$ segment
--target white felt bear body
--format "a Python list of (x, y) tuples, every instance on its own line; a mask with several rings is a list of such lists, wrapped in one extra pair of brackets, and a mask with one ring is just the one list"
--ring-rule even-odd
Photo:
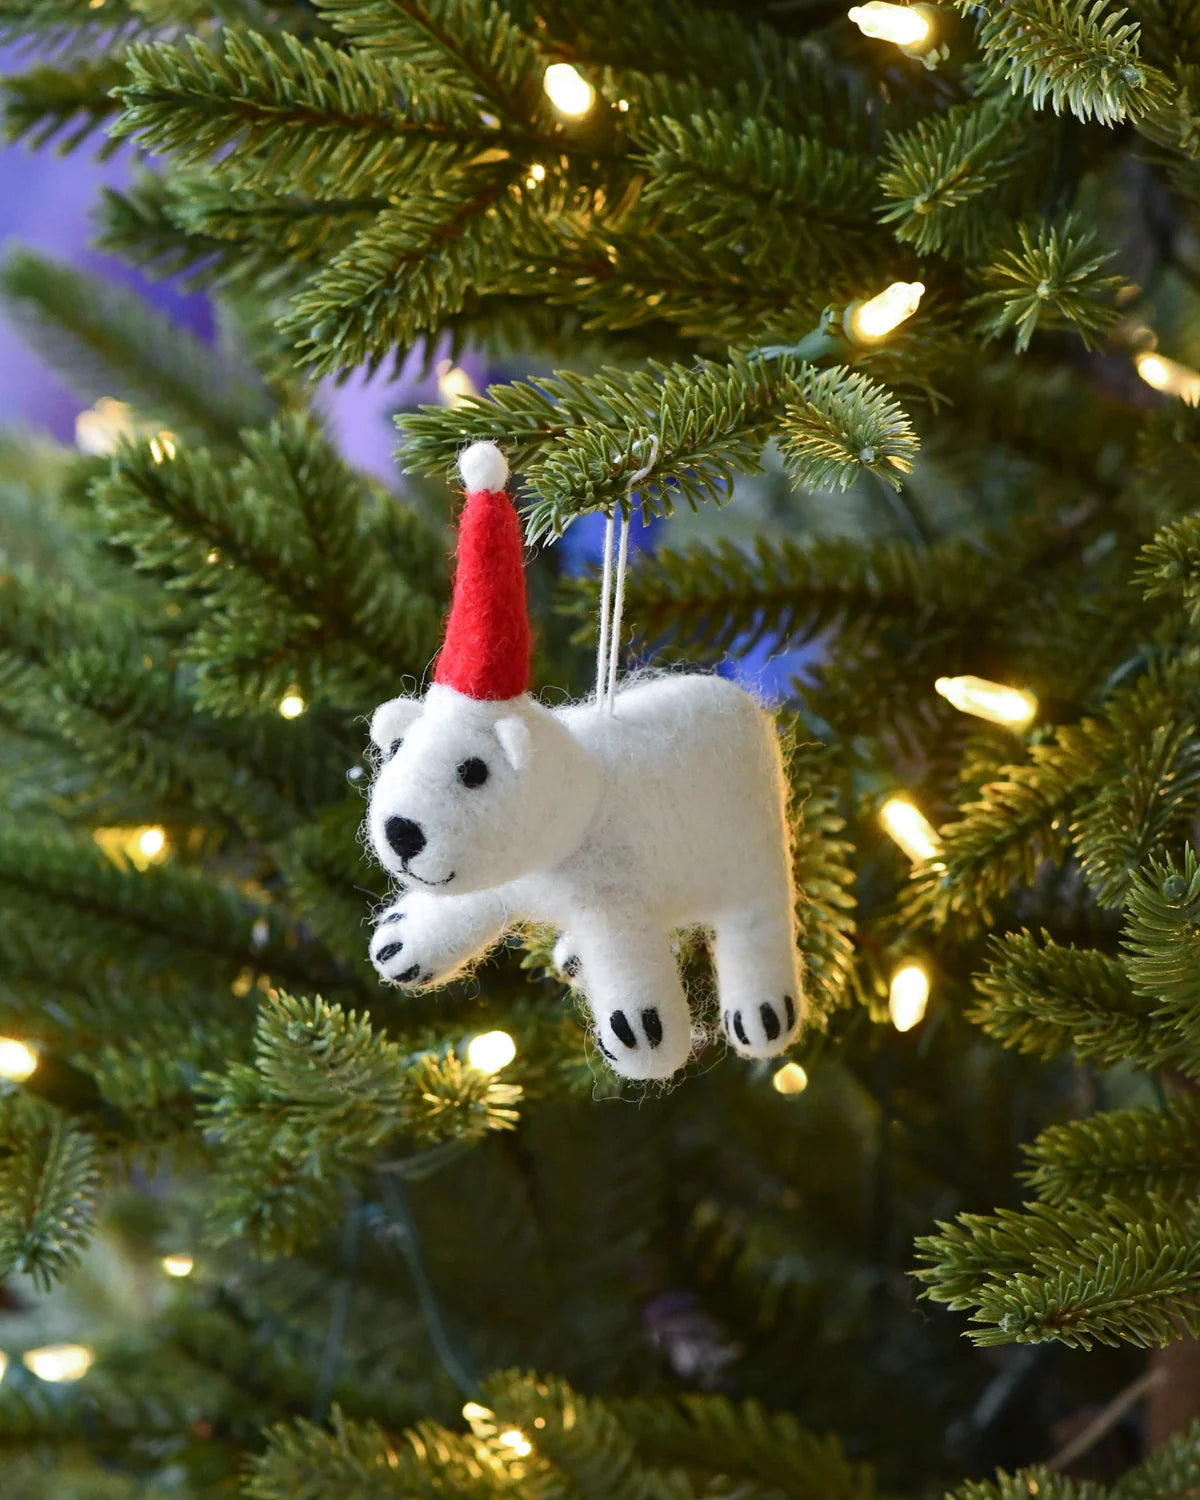
[(665, 1078), (682, 1066), (692, 1049), (692, 1027), (670, 935), (679, 928), (710, 928), (722, 1020), (732, 1046), (746, 1056), (770, 1056), (784, 1049), (799, 1027), (801, 997), (781, 757), (772, 719), (748, 694), (723, 678), (696, 675), (665, 675), (632, 680), (619, 690), (611, 714), (592, 702), (549, 709), (526, 695), (490, 703), (435, 683), (424, 700), (401, 698), (380, 706), (372, 721), (372, 738), (386, 756), (373, 783), (367, 825), (371, 845), (402, 890), (381, 915), (370, 953), (381, 977), (414, 987), (444, 982), (521, 921), (546, 923), (561, 931), (562, 965), (591, 1005), (597, 1043), (619, 1073), (630, 1078)]

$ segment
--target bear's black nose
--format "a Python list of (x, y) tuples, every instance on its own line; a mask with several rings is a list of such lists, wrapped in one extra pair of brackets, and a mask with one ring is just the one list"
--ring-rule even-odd
[(386, 839), (393, 851), (404, 861), (414, 858), (425, 847), (426, 839), (421, 828), (416, 822), (406, 818), (392, 816), (386, 820), (384, 832)]

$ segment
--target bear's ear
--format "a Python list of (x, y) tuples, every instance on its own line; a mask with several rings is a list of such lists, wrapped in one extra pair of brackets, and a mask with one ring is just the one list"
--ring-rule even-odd
[(501, 748), (511, 767), (515, 770), (520, 770), (527, 761), (531, 740), (529, 727), (524, 718), (518, 715), (508, 715), (497, 720), (494, 729)]
[(380, 705), (373, 714), (370, 726), (370, 738), (377, 747), (386, 751), (403, 735), (408, 727), (419, 718), (424, 706), (420, 699), (402, 696)]

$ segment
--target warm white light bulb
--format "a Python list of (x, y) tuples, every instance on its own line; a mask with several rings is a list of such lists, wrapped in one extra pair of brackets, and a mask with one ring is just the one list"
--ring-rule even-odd
[(939, 677), (935, 683), (935, 690), (961, 712), (973, 715), (1007, 727), (1024, 727), (1034, 719), (1038, 710), (1038, 701), (1035, 694), (974, 676)]
[(887, 41), (901, 47), (917, 47), (930, 39), (932, 28), (929, 16), (920, 10), (906, 6), (889, 3), (885, 0), (869, 0), (868, 4), (851, 8), (847, 16), (866, 36)]
[(65, 1383), (77, 1381), (87, 1373), (94, 1361), (94, 1353), (83, 1345), (63, 1343), (51, 1345), (28, 1351), (23, 1356), (23, 1363), (38, 1379), (50, 1383)]
[(104, 396), (96, 402), (95, 406), (78, 414), (75, 423), (75, 439), (79, 451), (87, 456), (106, 457), (115, 452), (121, 440), (134, 436), (136, 429), (133, 410), (129, 404)]
[(177, 1253), (163, 1257), (161, 1264), (162, 1269), (167, 1276), (174, 1278), (184, 1278), (190, 1275), (194, 1269), (194, 1258), (186, 1253)]
[(6, 1354), (0, 1350), (0, 1382), (2, 1382), (8, 1367), (8, 1359)]
[(462, 1415), (469, 1422), (488, 1420), (494, 1415), (492, 1411), (479, 1403), (474, 1401), (468, 1401), (462, 1408)]
[(38, 1065), (37, 1053), (25, 1043), (13, 1037), (0, 1036), (0, 1077), (16, 1083), (23, 1082), (34, 1073)]
[(1200, 372), (1167, 357), (1151, 352), (1145, 352), (1135, 357), (1135, 364), (1139, 377), (1154, 389), (1180, 398), (1190, 405), (1200, 405)]
[(297, 718), (304, 713), (307, 705), (304, 699), (298, 692), (291, 691), (280, 702), (278, 708), (280, 715), (289, 720)]
[(808, 1077), (804, 1067), (794, 1062), (786, 1062), (772, 1076), (772, 1087), (782, 1095), (789, 1096), (798, 1094), (804, 1091), (808, 1084)]
[(551, 102), (559, 112), (569, 117), (575, 118), (585, 115), (592, 107), (595, 97), (595, 90), (570, 63), (555, 63), (546, 68), (543, 84), (544, 89)]
[(940, 845), (934, 828), (916, 806), (906, 798), (895, 797), (888, 800), (881, 809), (880, 817), (889, 834), (905, 853), (916, 862), (933, 859), (940, 852)]
[(860, 342), (873, 342), (884, 338), (916, 311), (925, 290), (924, 284), (919, 282), (908, 283), (898, 282), (892, 284), (877, 296), (852, 308), (847, 318), (847, 330), (851, 337)]
[(499, 1434), (499, 1442), (513, 1451), (516, 1456), (521, 1457), (527, 1456), (532, 1450), (532, 1445), (519, 1429), (509, 1429)]
[(450, 407), (459, 406), (467, 398), (477, 394), (475, 385), (468, 373), (460, 367), (454, 366), (447, 360), (440, 365), (438, 371), (438, 388), (440, 397)]
[(924, 1017), (930, 991), (930, 985), (927, 973), (919, 963), (909, 962), (897, 970), (891, 981), (889, 999), (889, 1011), (893, 1025), (900, 1032), (906, 1032), (914, 1028)]
[(498, 1072), (512, 1062), (516, 1055), (516, 1044), (510, 1034), (502, 1030), (494, 1030), (473, 1036), (467, 1048), (467, 1059), (469, 1064), (480, 1072), (487, 1074)]
[(162, 854), (166, 847), (166, 837), (165, 830), (159, 826), (153, 826), (142, 830), (138, 837), (137, 844), (139, 853), (147, 860), (153, 860)]

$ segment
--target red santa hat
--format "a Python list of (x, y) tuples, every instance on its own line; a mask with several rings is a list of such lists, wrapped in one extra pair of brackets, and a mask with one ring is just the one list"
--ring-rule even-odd
[(526, 602), (522, 530), (519, 518), (505, 490), (509, 466), (494, 442), (476, 442), (459, 456), (459, 470), (467, 495), (459, 523), (456, 570), (450, 611), (434, 680), (476, 700), (504, 700), (521, 695), (528, 689), (531, 647)]

